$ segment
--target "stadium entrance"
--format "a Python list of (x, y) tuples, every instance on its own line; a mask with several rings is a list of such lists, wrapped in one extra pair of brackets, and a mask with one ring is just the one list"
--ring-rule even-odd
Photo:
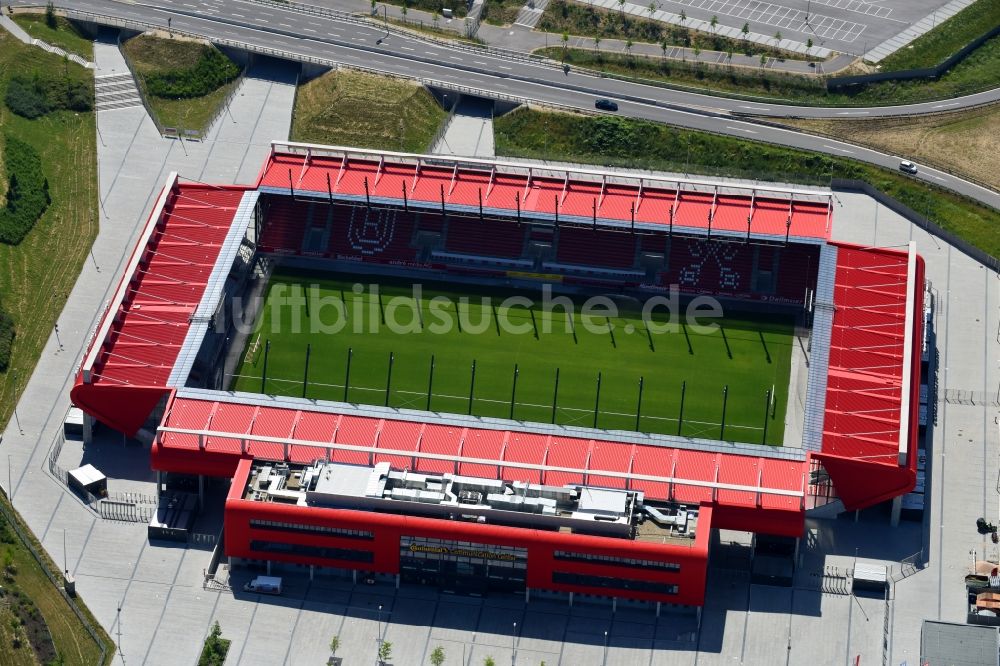
[(519, 592), (524, 590), (527, 564), (527, 550), (522, 548), (457, 541), (447, 541), (431, 538), (403, 536), (400, 541), (400, 573), (402, 582), (436, 585), (443, 591), (465, 594), (485, 594), (490, 590)]

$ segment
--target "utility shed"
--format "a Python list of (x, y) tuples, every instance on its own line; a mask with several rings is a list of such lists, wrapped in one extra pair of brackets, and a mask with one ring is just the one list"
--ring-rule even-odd
[(883, 564), (877, 564), (861, 562), (857, 562), (854, 567), (853, 580), (853, 592), (863, 591), (884, 594), (888, 582), (887, 567)]
[(107, 477), (92, 465), (88, 464), (68, 472), (68, 484), (71, 488), (84, 495), (89, 494), (99, 498), (107, 496)]
[(1000, 633), (996, 627), (991, 627), (924, 620), (921, 633), (921, 663), (930, 666), (996, 666), (1000, 657)]

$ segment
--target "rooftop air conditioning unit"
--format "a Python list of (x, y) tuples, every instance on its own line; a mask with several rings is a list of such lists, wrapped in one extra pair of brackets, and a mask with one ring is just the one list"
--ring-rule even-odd
[(478, 491), (464, 490), (459, 493), (458, 498), (460, 504), (477, 505), (481, 503), (482, 499), (482, 493)]

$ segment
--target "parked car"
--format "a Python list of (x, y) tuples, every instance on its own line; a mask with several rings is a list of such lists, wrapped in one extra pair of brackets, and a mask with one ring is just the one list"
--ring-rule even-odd
[(618, 104), (610, 99), (602, 98), (595, 101), (595, 107), (598, 109), (608, 111), (618, 111)]
[(899, 164), (899, 169), (904, 172), (912, 174), (916, 174), (918, 170), (917, 166), (911, 162), (906, 160), (902, 160)]
[(244, 585), (244, 591), (262, 594), (280, 595), (282, 592), (282, 578), (269, 576), (258, 576), (253, 579)]

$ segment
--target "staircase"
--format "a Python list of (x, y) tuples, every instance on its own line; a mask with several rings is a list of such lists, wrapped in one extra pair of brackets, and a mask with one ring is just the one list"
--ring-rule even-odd
[(96, 106), (98, 111), (105, 111), (142, 106), (142, 101), (134, 81), (130, 73), (114, 74), (95, 77), (95, 84)]
[(514, 23), (516, 25), (533, 29), (539, 21), (547, 5), (549, 0), (528, 0), (521, 9)]

